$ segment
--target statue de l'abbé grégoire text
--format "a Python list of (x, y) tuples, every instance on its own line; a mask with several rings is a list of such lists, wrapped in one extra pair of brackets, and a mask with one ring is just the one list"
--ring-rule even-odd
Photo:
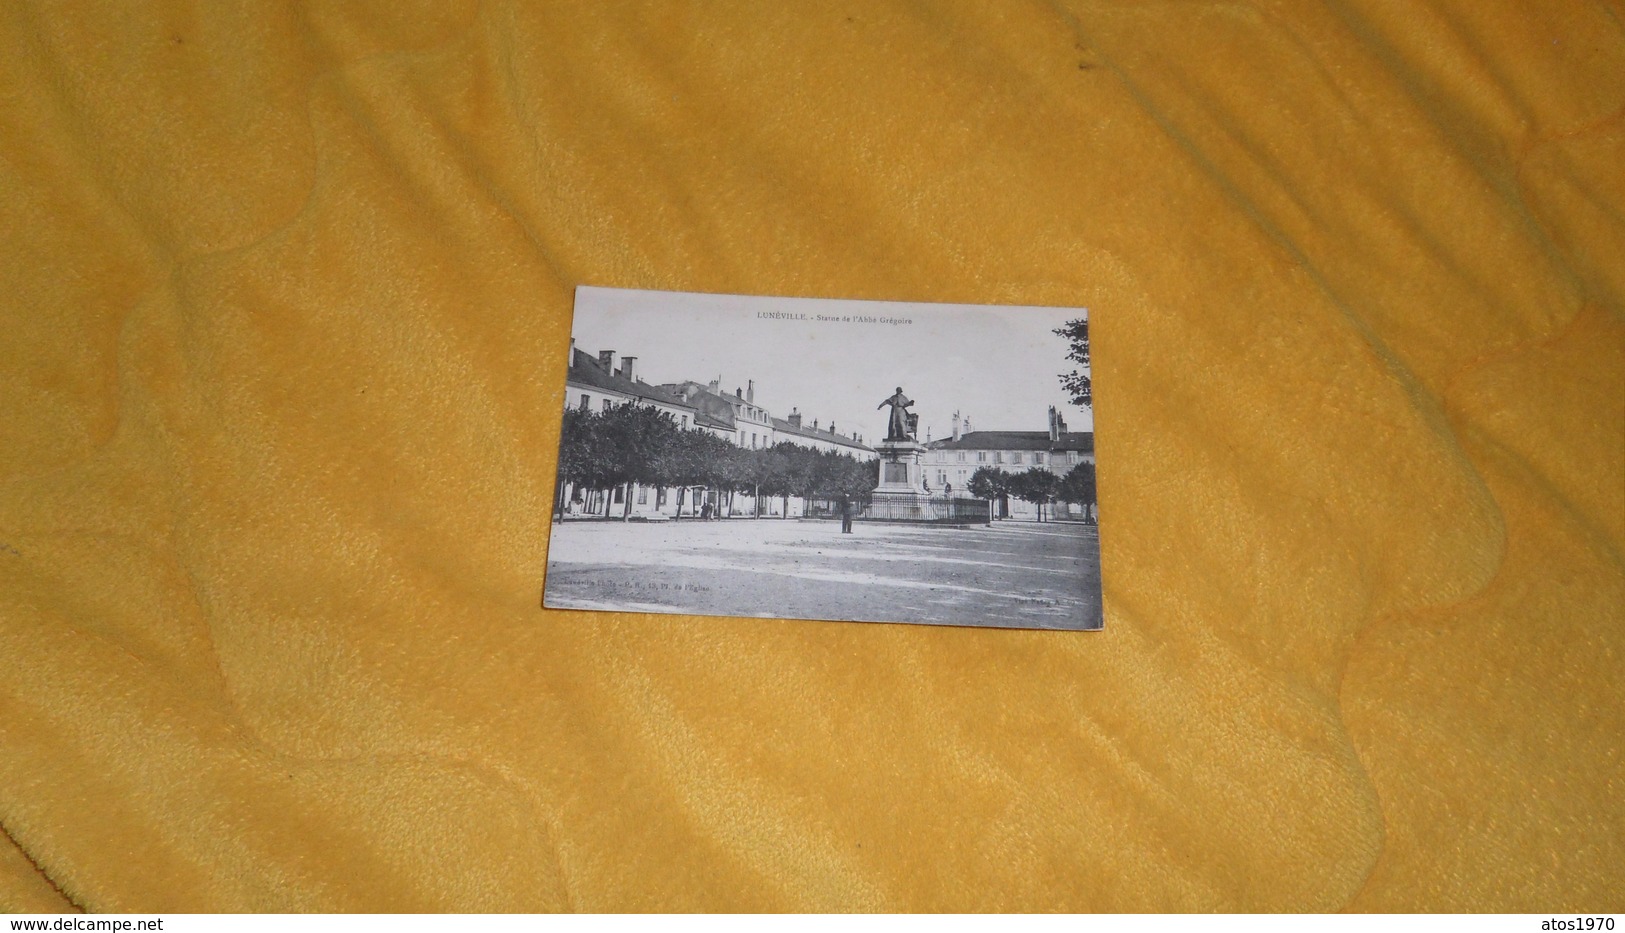
[(899, 385), (893, 395), (879, 404), (876, 409), (891, 406), (886, 441), (908, 441), (915, 433), (918, 416), (908, 412), (907, 408), (914, 403), (907, 398)]

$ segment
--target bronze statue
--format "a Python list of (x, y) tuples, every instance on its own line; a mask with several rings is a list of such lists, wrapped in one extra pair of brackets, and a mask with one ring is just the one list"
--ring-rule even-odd
[(877, 409), (890, 405), (891, 409), (886, 441), (901, 441), (910, 439), (910, 421), (913, 416), (906, 409), (914, 403), (905, 396), (899, 385), (894, 395), (878, 404)]

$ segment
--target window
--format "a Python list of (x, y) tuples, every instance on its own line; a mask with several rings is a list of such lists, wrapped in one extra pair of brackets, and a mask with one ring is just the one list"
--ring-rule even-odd
[(965, 452), (960, 451), (957, 455), (957, 462), (965, 462), (966, 458)]
[(977, 451), (977, 458), (978, 462), (986, 462), (987, 458), (987, 453), (984, 451)]
[(590, 397), (584, 392), (580, 397), (579, 406), (579, 410), (584, 411), (588, 410), (590, 405)]
[(686, 414), (680, 416), (680, 422), (681, 426), (686, 428), (688, 425), (688, 417)]
[(611, 399), (605, 398), (602, 403), (602, 411), (607, 412), (611, 410)]
[(1045, 454), (1042, 452), (1036, 452), (1033, 456), (1033, 462), (1036, 464), (1043, 464), (1045, 461)]
[(995, 451), (994, 454), (994, 458), (993, 462), (997, 464), (1003, 464), (1003, 451)]
[(638, 489), (637, 504), (640, 505), (646, 505), (648, 500), (648, 487), (639, 485)]
[(1012, 454), (1013, 458), (1012, 462), (1015, 464), (1023, 464), (1023, 454), (1019, 453)]

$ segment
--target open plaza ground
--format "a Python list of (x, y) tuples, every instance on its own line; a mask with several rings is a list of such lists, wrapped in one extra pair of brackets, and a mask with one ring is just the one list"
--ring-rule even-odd
[(764, 520), (653, 523), (593, 522), (554, 523), (544, 601), (547, 607), (624, 611), (1060, 629), (1093, 629), (1101, 626), (1098, 535), (1094, 525), (1003, 521), (987, 526), (957, 527), (857, 522), (851, 534), (841, 534), (838, 521)]

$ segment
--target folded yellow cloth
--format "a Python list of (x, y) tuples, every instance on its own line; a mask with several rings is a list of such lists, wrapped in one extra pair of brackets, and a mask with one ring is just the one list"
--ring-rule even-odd
[[(21, 910), (1622, 910), (1625, 833), (1625, 30), (1609, 3), (1131, 2), (435, 3), (0, 4), (0, 905)], [(739, 293), (1086, 306), (1092, 309), (1107, 630), (1096, 635), (542, 611), (539, 607), (572, 287), (585, 284)]]

